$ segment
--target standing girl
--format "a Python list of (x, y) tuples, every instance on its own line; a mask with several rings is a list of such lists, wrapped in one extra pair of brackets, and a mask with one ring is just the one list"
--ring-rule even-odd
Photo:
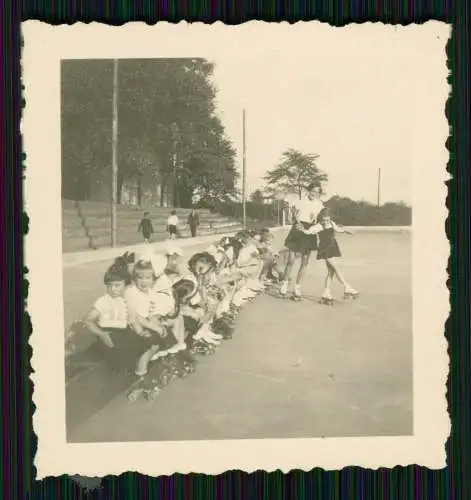
[(149, 217), (149, 212), (145, 212), (143, 217), (139, 224), (138, 228), (138, 232), (142, 232), (143, 237), (144, 239), (144, 243), (148, 244), (150, 241), (151, 236), (153, 232), (153, 228), (152, 223)]
[(167, 220), (167, 230), (169, 234), (169, 238), (173, 240), (174, 239), (179, 236), (179, 229), (178, 231), (179, 219), (176, 210), (172, 210)]
[(317, 260), (325, 260), (327, 270), (327, 274), (325, 280), (325, 289), (321, 299), (322, 304), (333, 305), (333, 298), (331, 292), (331, 286), (334, 276), (344, 287), (344, 298), (357, 298), (360, 293), (348, 284), (340, 270), (337, 259), (342, 255), (334, 233), (342, 233), (353, 234), (345, 229), (340, 227), (331, 220), (331, 213), (326, 207), (319, 215), (318, 219), (322, 230), (318, 232), (319, 241), (318, 246)]
[(319, 183), (314, 183), (310, 187), (308, 196), (294, 202), (294, 210), (293, 225), (285, 241), (285, 246), (288, 250), (288, 256), (281, 284), (280, 293), (282, 296), (286, 296), (290, 277), (294, 262), (298, 256), (301, 260), (294, 287), (294, 299), (301, 299), (301, 283), (305, 273), (310, 257), (312, 251), (317, 250), (317, 236), (313, 230), (310, 234), (305, 231), (316, 225), (317, 217), (324, 207), (321, 197), (321, 187)]

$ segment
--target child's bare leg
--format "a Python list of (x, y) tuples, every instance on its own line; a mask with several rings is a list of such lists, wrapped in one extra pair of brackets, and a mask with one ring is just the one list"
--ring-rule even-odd
[(296, 258), (296, 253), (295, 253), (290, 250), (289, 250), (284, 272), (283, 275), (283, 280), (281, 286), (280, 293), (284, 295), (285, 294), (287, 293), (289, 279), (291, 274), (293, 265)]
[(149, 350), (144, 353), (139, 359), (136, 366), (136, 370), (135, 371), (136, 375), (144, 375), (147, 373), (148, 365), (152, 357), (159, 351), (159, 347), (157, 346), (152, 346)]
[(344, 287), (346, 292), (353, 292), (355, 291), (348, 283), (345, 279), (339, 268), (337, 261), (335, 257), (331, 257), (333, 258), (327, 259), (328, 264), (330, 265), (333, 270), (334, 273), (338, 280)]
[(328, 298), (330, 299), (332, 297), (331, 292), (331, 287), (333, 279), (335, 273), (333, 269), (328, 262), (327, 260), (326, 262), (327, 274), (326, 273), (325, 284), (325, 289), (323, 295), (324, 298)]
[(269, 254), (267, 254), (264, 258), (262, 267), (259, 278), (261, 280), (266, 278), (270, 269), (271, 269), (274, 263), (274, 257)]
[(183, 316), (184, 315), (180, 314), (175, 318), (173, 325), (173, 333), (176, 339), (178, 344), (184, 344), (185, 341), (184, 336), (184, 325)]
[(298, 287), (301, 283), (307, 268), (310, 258), (310, 253), (311, 252), (302, 254), (300, 267), (297, 276), (296, 280), (296, 284)]

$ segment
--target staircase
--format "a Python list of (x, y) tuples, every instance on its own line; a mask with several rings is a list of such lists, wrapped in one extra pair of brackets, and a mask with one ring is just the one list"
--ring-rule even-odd
[[(111, 246), (111, 212), (109, 204), (98, 202), (79, 202), (67, 200), (62, 200), (62, 246), (63, 253), (67, 253), (107, 247)], [(158, 207), (148, 208), (139, 208), (131, 206), (117, 205), (117, 242), (118, 246), (137, 244), (142, 242), (142, 235), (136, 231), (145, 210), (149, 212), (154, 230), (152, 241), (162, 241), (167, 238), (166, 223), (171, 209)], [(197, 232), (198, 236), (234, 232), (242, 228), (242, 224), (236, 220), (205, 210), (198, 210), (200, 217), (200, 225)], [(177, 209), (177, 214), (180, 220), (180, 230), (182, 238), (190, 237), (190, 231), (187, 224), (187, 220), (190, 209)]]

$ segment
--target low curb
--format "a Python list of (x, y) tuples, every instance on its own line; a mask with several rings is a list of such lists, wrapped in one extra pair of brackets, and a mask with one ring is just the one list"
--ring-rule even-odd
[[(156, 252), (164, 251), (169, 240), (165, 240), (149, 244), (142, 244), (122, 246), (123, 247), (108, 248), (63, 254), (63, 268), (73, 267), (85, 264), (103, 261), (107, 260), (111, 260), (126, 252), (132, 252), (139, 253), (147, 251), (151, 248)], [(185, 238), (177, 240), (172, 240), (182, 249), (189, 248), (207, 243), (208, 244), (212, 243), (216, 240), (228, 236), (234, 235), (236, 231), (232, 232), (215, 234), (191, 238)], [(270, 228), (271, 231), (275, 232), (289, 229), (285, 226)]]

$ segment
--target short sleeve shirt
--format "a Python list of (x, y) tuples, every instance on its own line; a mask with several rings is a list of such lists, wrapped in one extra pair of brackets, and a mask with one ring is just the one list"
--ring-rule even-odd
[(150, 294), (150, 316), (158, 315), (159, 316), (163, 316), (171, 314), (175, 311), (175, 300), (173, 294), (173, 289), (172, 282), (166, 274), (163, 274), (157, 279), (152, 288)]
[(130, 285), (126, 290), (124, 295), (127, 306), (131, 315), (137, 315), (143, 318), (147, 318), (150, 314), (151, 306), (151, 294), (143, 292), (134, 285)]
[(101, 328), (126, 328), (128, 320), (128, 310), (127, 305), (123, 297), (114, 298), (107, 294), (97, 299), (94, 304), (94, 308), (99, 312), (99, 318), (98, 323)]
[(316, 221), (319, 214), (324, 207), (324, 203), (320, 200), (310, 200), (304, 197), (304, 199), (293, 201), (293, 204), (297, 212), (297, 218), (299, 221), (312, 223)]
[(167, 224), (177, 226), (179, 221), (177, 215), (172, 215), (168, 217), (168, 219)]

